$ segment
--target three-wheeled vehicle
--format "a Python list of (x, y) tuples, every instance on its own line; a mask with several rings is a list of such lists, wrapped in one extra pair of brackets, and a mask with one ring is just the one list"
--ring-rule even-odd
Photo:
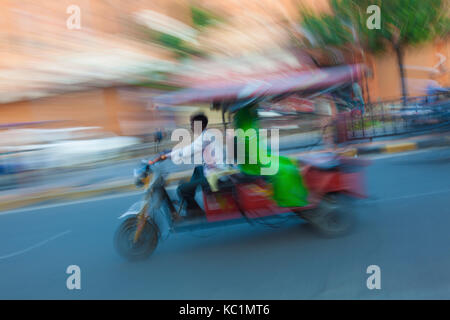
[[(199, 188), (195, 198), (204, 212), (204, 216), (193, 218), (180, 218), (183, 205), (174, 189), (169, 186), (161, 169), (162, 162), (167, 156), (161, 155), (151, 160), (144, 160), (139, 168), (135, 170), (136, 185), (145, 187), (143, 200), (136, 203), (126, 212), (119, 217), (122, 221), (115, 234), (115, 246), (119, 254), (129, 260), (141, 260), (150, 256), (156, 248), (159, 241), (171, 233), (224, 226), (237, 223), (254, 223), (261, 222), (271, 225), (286, 218), (303, 219), (322, 235), (333, 237), (347, 233), (355, 223), (352, 199), (365, 197), (364, 178), (362, 169), (366, 164), (363, 160), (352, 157), (344, 157), (332, 152), (321, 152), (297, 158), (299, 171), (309, 191), (308, 205), (300, 207), (280, 207), (272, 198), (271, 185), (262, 176), (251, 176), (241, 173), (236, 166), (230, 166), (216, 177), (216, 184), (214, 188), (205, 187)], [(313, 71), (309, 75), (301, 74), (284, 75), (280, 78), (264, 79), (264, 91), (258, 91), (262, 86), (252, 86), (252, 91), (247, 91), (248, 85), (235, 85), (225, 88), (191, 88), (160, 96), (155, 99), (158, 103), (177, 104), (212, 101), (222, 109), (223, 114), (234, 111), (232, 107), (242, 96), (242, 90), (246, 90), (246, 98), (258, 96), (269, 100), (284, 95), (302, 92), (312, 92), (358, 79), (360, 65), (340, 67)]]

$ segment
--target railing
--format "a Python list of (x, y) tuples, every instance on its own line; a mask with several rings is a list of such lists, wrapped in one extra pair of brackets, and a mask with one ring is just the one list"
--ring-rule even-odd
[(345, 140), (350, 140), (371, 139), (376, 137), (380, 137), (405, 134), (410, 134), (436, 130), (450, 130), (450, 92), (432, 95), (407, 98), (407, 105), (403, 108), (401, 99), (386, 101), (382, 101), (368, 105), (354, 104), (354, 109), (350, 112), (345, 112), (340, 119), (345, 122), (346, 132)]

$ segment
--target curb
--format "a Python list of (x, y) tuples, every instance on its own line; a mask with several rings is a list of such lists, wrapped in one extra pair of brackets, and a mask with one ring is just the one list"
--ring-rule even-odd
[[(51, 202), (52, 203), (63, 201), (80, 199), (114, 193), (129, 192), (135, 191), (138, 192), (143, 189), (137, 189), (130, 179), (126, 179), (90, 187), (61, 188), (48, 190), (41, 192), (28, 195), (19, 195), (12, 198), (0, 199), (0, 211), (4, 211), (16, 209), (39, 203)], [(361, 155), (378, 154), (389, 154), (435, 147), (439, 147), (450, 146), (450, 135), (429, 139), (424, 139), (415, 141), (391, 143), (376, 145), (363, 146), (355, 148), (350, 148), (338, 153), (343, 156), (353, 157)], [(171, 183), (187, 177), (191, 174), (191, 170), (172, 173), (167, 177), (166, 182)]]
[(351, 148), (340, 154), (348, 156), (353, 156), (373, 154), (382, 154), (397, 153), (416, 150), (429, 148), (436, 147), (441, 147), (450, 146), (450, 136), (444, 136), (435, 138), (420, 140), (408, 142), (404, 142), (390, 143), (377, 145), (363, 146), (355, 148)]
[(116, 186), (104, 186), (97, 188), (93, 188), (85, 190), (77, 188), (73, 189), (69, 188), (64, 189), (58, 188), (60, 189), (47, 190), (43, 192), (34, 194), (18, 196), (8, 199), (0, 199), (0, 211), (4, 211), (16, 209), (39, 203), (44, 203), (48, 201), (52, 203), (60, 201), (73, 200), (95, 196), (113, 192), (123, 192), (129, 190), (134, 186), (128, 183)]
[[(5, 211), (17, 209), (39, 203), (43, 203), (47, 202), (54, 203), (62, 201), (75, 200), (104, 195), (106, 194), (128, 192), (139, 192), (143, 190), (138, 188), (128, 179), (126, 179), (105, 185), (103, 184), (97, 187), (93, 186), (86, 188), (80, 187), (51, 189), (43, 192), (31, 194), (27, 196), (25, 195), (17, 196), (7, 199), (0, 199), (0, 211)], [(187, 177), (192, 173), (188, 170), (170, 174), (166, 179), (166, 182), (171, 183)]]

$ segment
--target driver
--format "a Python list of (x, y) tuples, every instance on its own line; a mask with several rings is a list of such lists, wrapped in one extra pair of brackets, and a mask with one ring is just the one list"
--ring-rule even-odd
[(195, 194), (198, 186), (208, 186), (208, 182), (205, 175), (205, 170), (212, 166), (211, 164), (206, 164), (205, 161), (206, 151), (210, 143), (210, 142), (204, 140), (204, 134), (208, 123), (208, 119), (206, 115), (202, 113), (198, 113), (191, 116), (190, 120), (191, 124), (191, 129), (194, 133), (194, 127), (195, 123), (201, 123), (201, 133), (191, 144), (179, 149), (171, 150), (173, 151), (165, 156), (171, 157), (174, 162), (178, 161), (185, 155), (196, 155), (196, 153), (202, 153), (202, 164), (195, 167), (190, 181), (179, 185), (177, 192), (181, 200), (185, 201), (187, 205), (186, 209), (188, 217), (197, 217), (205, 215), (203, 211), (195, 200)]

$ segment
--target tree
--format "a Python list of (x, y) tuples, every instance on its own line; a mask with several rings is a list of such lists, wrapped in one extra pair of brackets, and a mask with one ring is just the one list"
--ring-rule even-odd
[[(343, 47), (356, 42), (366, 50), (372, 53), (384, 52), (388, 47), (393, 49), (396, 55), (401, 82), (402, 98), (403, 105), (406, 105), (407, 87), (405, 82), (404, 61), (404, 51), (406, 46), (419, 44), (433, 39), (438, 36), (448, 35), (449, 25), (448, 8), (445, 0), (331, 0), (330, 5), (332, 13), (328, 14), (315, 14), (308, 11), (303, 17), (302, 24), (303, 29), (313, 40), (312, 46), (334, 46)], [(368, 29), (366, 20), (371, 16), (367, 12), (367, 7), (374, 5), (380, 7), (380, 29)]]
[(213, 13), (201, 7), (193, 5), (191, 5), (190, 8), (193, 23), (196, 28), (199, 29), (211, 26), (219, 22), (222, 22), (222, 18), (221, 18)]
[(181, 22), (170, 17), (148, 10), (138, 15), (137, 26), (137, 30), (142, 34), (142, 38), (153, 42), (169, 50), (174, 54), (176, 58), (183, 59), (193, 56), (200, 57), (206, 56), (208, 54), (202, 51), (199, 46), (198, 39), (202, 32), (206, 31), (210, 27), (218, 23), (223, 22), (222, 18), (206, 9), (199, 6), (191, 5), (189, 9), (190, 17), (192, 22), (192, 26)]

